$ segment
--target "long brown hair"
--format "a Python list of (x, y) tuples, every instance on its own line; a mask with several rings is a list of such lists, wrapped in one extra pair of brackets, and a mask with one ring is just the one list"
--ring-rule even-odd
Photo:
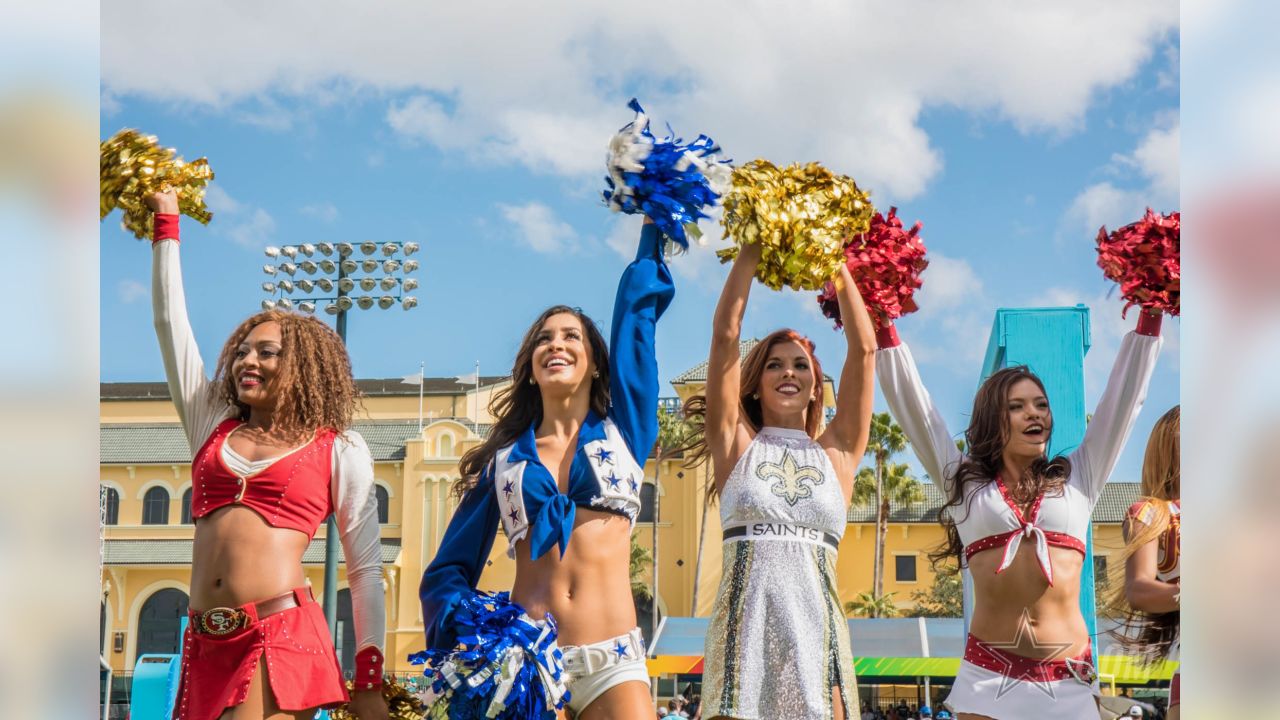
[[(1161, 538), (1174, 520), (1170, 504), (1180, 500), (1180, 406), (1174, 406), (1155, 423), (1146, 447), (1142, 470), (1141, 493), (1147, 512), (1143, 519), (1144, 527), (1136, 534), (1132, 534), (1133, 524), (1127, 516), (1124, 527), (1126, 543), (1108, 569), (1108, 583), (1104, 597), (1104, 608), (1107, 613), (1122, 620), (1126, 632), (1113, 631), (1112, 636), (1145, 663), (1154, 663), (1167, 655), (1176, 637), (1180, 623), (1180, 612), (1150, 614), (1134, 609), (1128, 602), (1126, 588), (1126, 568), (1128, 560), (1142, 547)], [(1180, 548), (1166, 548), (1166, 552), (1179, 552)]]
[(592, 410), (602, 417), (607, 414), (610, 404), (610, 382), (608, 346), (594, 321), (580, 309), (563, 305), (556, 305), (544, 310), (526, 332), (516, 355), (511, 374), (511, 385), (495, 393), (489, 405), (489, 412), (497, 419), (485, 441), (465, 453), (459, 464), (461, 480), (454, 485), (454, 494), (459, 498), (476, 486), (480, 475), (499, 450), (509, 445), (542, 416), (541, 390), (533, 382), (533, 356), (538, 334), (547, 320), (556, 315), (569, 314), (577, 318), (583, 327), (585, 337), (590, 347), (597, 374), (592, 378), (590, 404)]
[[(950, 558), (963, 560), (964, 546), (959, 534), (955, 514), (964, 503), (970, 485), (993, 483), (1003, 467), (1003, 453), (1011, 434), (1008, 407), (1008, 397), (1014, 385), (1023, 380), (1032, 380), (1047, 397), (1043, 382), (1028, 367), (1020, 365), (999, 370), (985, 380), (976, 394), (969, 425), (965, 432), (966, 458), (953, 469), (946, 469), (952, 489), (939, 514), (947, 539), (929, 556), (935, 568)], [(1070, 460), (1063, 455), (1051, 459), (1043, 455), (1032, 463), (1021, 478), (1004, 478), (1015, 502), (1029, 502), (1040, 493), (1052, 494), (1061, 490), (1071, 472)], [(970, 508), (966, 506), (963, 510), (966, 518)], [(1051, 440), (1053, 424), (1051, 420), (1049, 427)]]
[(238, 408), (240, 420), (248, 420), (250, 408), (238, 399), (237, 379), (231, 369), (239, 347), (254, 328), (266, 322), (277, 322), (281, 330), (281, 346), (279, 370), (271, 382), (271, 390), (277, 399), (273, 415), (273, 424), (286, 438), (304, 437), (323, 427), (341, 432), (349, 428), (360, 400), (346, 347), (335, 331), (319, 319), (298, 313), (271, 310), (258, 313), (246, 319), (235, 329), (222, 348), (211, 389), (224, 401)]
[[(775, 345), (786, 342), (794, 342), (800, 345), (808, 355), (813, 376), (815, 393), (806, 406), (805, 429), (810, 437), (816, 438), (820, 431), (823, 417), (825, 377), (815, 351), (817, 347), (809, 338), (788, 327), (771, 333), (757, 343), (741, 362), (739, 397), (739, 415), (748, 422), (753, 431), (758, 432), (764, 425), (762, 405), (757, 393), (770, 352)], [(693, 467), (703, 463), (710, 457), (705, 432), (706, 396), (694, 395), (684, 405), (684, 414), (693, 429), (686, 444), (677, 450), (684, 453), (686, 467)], [(709, 494), (715, 495), (715, 483), (709, 483)]]

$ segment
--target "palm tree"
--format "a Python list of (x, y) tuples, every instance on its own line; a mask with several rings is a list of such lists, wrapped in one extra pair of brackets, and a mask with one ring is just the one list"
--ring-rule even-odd
[(925, 497), (921, 484), (911, 475), (909, 466), (901, 463), (892, 463), (882, 468), (879, 478), (872, 468), (861, 468), (855, 479), (854, 502), (862, 507), (874, 502), (877, 509), (876, 522), (875, 562), (873, 596), (879, 599), (883, 593), (885, 543), (891, 505), (908, 505), (924, 501)]
[[(885, 468), (894, 455), (906, 449), (908, 440), (902, 428), (894, 422), (891, 415), (887, 412), (873, 414), (871, 421), (869, 438), (865, 454), (873, 457), (873, 493), (869, 495), (864, 491), (860, 497), (855, 484), (855, 499), (861, 497), (860, 505), (865, 505), (868, 498), (874, 498), (878, 507), (887, 507), (883, 490)], [(878, 527), (874, 574), (874, 591), (877, 598), (882, 592), (883, 580), (883, 535)], [(878, 522), (887, 523), (887, 508), (883, 517), (878, 517)], [(858, 481), (862, 483), (862, 471), (859, 472)]]
[(649, 550), (637, 543), (634, 534), (631, 539), (629, 565), (629, 573), (632, 596), (638, 604), (652, 599), (653, 595), (649, 586), (644, 580), (644, 575), (647, 567), (651, 565), (653, 561)]
[(845, 614), (864, 617), (876, 617), (887, 618), (899, 616), (899, 611), (894, 601), (892, 592), (882, 596), (876, 596), (873, 592), (865, 591), (855, 597), (852, 601), (845, 603), (844, 608)]

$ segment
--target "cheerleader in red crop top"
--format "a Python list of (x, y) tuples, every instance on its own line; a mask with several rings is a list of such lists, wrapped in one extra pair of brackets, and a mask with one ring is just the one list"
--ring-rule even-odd
[(1120, 454), (1144, 400), (1160, 345), (1160, 315), (1143, 311), (1136, 331), (1126, 336), (1105, 389), (1079, 446), (1067, 456), (1046, 457), (1054, 418), (1042, 383), (1026, 366), (998, 370), (979, 387), (966, 435), (967, 454), (961, 453), (923, 386), (907, 346), (900, 343), (892, 325), (881, 332), (876, 370), (889, 405), (924, 468), (948, 497), (943, 518), (949, 544), (936, 557), (958, 556), (968, 566), (974, 585), (974, 608), (964, 658), (947, 702), (960, 718), (1024, 719), (1034, 717), (1097, 718), (1098, 685), (1087, 626), (1077, 604), (1091, 512)]
[[(1180, 406), (1175, 406), (1159, 419), (1153, 428), (1146, 449), (1142, 472), (1141, 498), (1129, 508), (1124, 528), (1126, 544), (1114, 569), (1109, 587), (1114, 588), (1107, 599), (1112, 614), (1124, 620), (1123, 626), (1112, 634), (1130, 654), (1146, 664), (1178, 659), (1180, 635)], [(1168, 719), (1178, 720), (1180, 712), (1180, 676), (1175, 673), (1171, 690)]]
[[(153, 296), (155, 323), (171, 396), (193, 452), (191, 513), (195, 524), (189, 623), (183, 642), (181, 680), (173, 717), (183, 719), (312, 717), (317, 709), (347, 702), (360, 720), (384, 720), (389, 713), (381, 694), (385, 608), (372, 458), (362, 438), (349, 427), (358, 396), (346, 351), (336, 333), (313, 317), (275, 311), (258, 313), (241, 323), (224, 346), (212, 382), (208, 378), (187, 318), (180, 268), (177, 202), (173, 193), (158, 193), (147, 199), (154, 215)], [(354, 696), (348, 696), (324, 615), (311, 595), (301, 558), (322, 521), (332, 512), (336, 516), (346, 561), (357, 643)]]

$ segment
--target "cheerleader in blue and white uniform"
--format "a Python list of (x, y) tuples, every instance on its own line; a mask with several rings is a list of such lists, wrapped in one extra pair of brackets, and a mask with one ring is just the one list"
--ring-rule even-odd
[[(671, 301), (675, 289), (662, 253), (663, 235), (646, 219), (636, 259), (624, 271), (616, 296), (608, 347), (592, 320), (575, 307), (555, 306), (544, 311), (525, 334), (512, 369), (512, 386), (496, 395), (491, 410), (497, 419), (486, 441), (466, 454), (459, 465), (462, 479), (455, 488), (461, 500), (420, 586), (428, 652), (438, 668), (437, 687), (451, 684), (458, 693), (467, 693), (465, 679), (448, 658), (459, 645), (458, 618), (491, 617), (492, 601), (482, 610), (475, 591), (501, 522), (518, 569), (509, 600), (524, 612), (518, 621), (533, 629), (541, 651), (526, 654), (538, 663), (542, 684), (538, 715), (550, 718), (567, 690), (567, 705), (576, 717), (652, 718), (652, 709), (642, 636), (636, 622), (629, 575), (630, 537), (639, 509), (644, 463), (657, 438), (658, 380), (654, 338), (656, 323)], [(498, 694), (525, 692), (518, 681), (501, 689)], [(449, 717), (464, 716), (452, 704)]]

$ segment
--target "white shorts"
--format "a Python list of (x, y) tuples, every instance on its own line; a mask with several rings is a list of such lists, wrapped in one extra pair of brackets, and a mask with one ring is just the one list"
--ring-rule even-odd
[(643, 637), (638, 627), (628, 633), (608, 640), (587, 645), (575, 646), (562, 646), (563, 663), (570, 695), (568, 706), (576, 715), (611, 688), (625, 682), (636, 681), (649, 685)]
[(1097, 698), (1101, 693), (1096, 681), (1087, 684), (1073, 677), (1049, 682), (1018, 681), (966, 661), (962, 661), (946, 704), (954, 713), (972, 713), (1000, 720), (1098, 720), (1099, 714)]

